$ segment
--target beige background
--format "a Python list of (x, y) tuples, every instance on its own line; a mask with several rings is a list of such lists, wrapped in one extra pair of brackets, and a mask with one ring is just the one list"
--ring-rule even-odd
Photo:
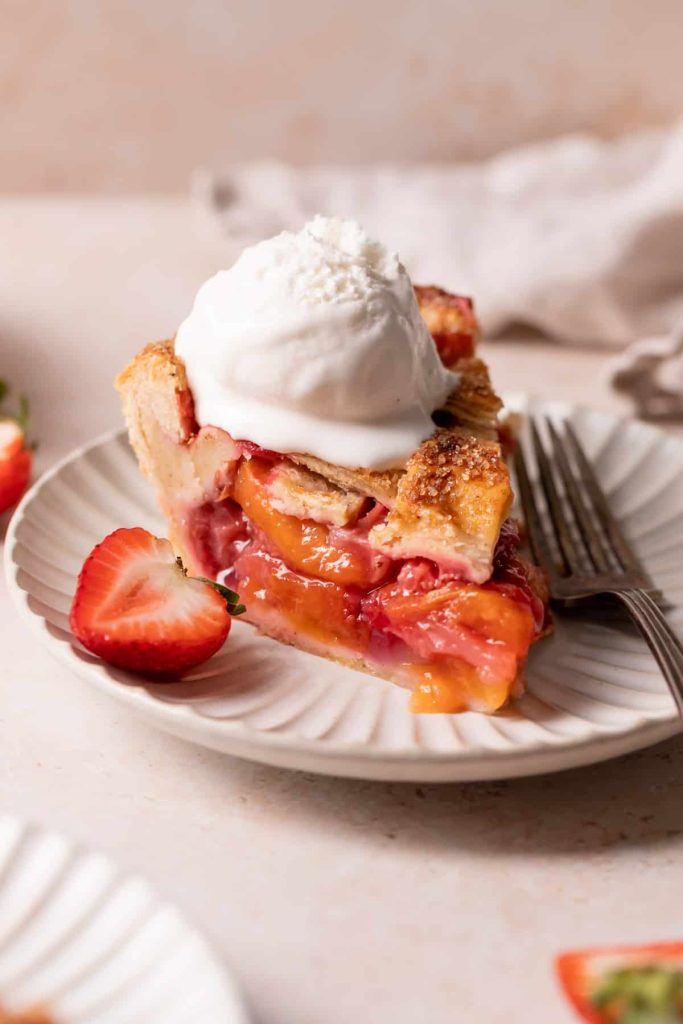
[(0, 0), (0, 191), (185, 189), (194, 166), (269, 155), (295, 161), (353, 161), (472, 158), (521, 142), (576, 129), (612, 135), (635, 126), (669, 121), (683, 109), (683, 76), (680, 67), (683, 9), (679, 0), (359, 0), (338, 3), (299, 0)]

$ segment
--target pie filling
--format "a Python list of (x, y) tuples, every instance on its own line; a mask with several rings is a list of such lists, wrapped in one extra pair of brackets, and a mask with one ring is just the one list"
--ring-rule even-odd
[(290, 485), (289, 501), (283, 506), (280, 479), (284, 466), (289, 477), (297, 472), (290, 460), (243, 442), (241, 458), (220, 474), (220, 486), (204, 503), (187, 508), (181, 520), (181, 542), (197, 570), (236, 589), (247, 608), (244, 618), (280, 639), (390, 677), (411, 688), (413, 712), (455, 712), (467, 709), (493, 711), (521, 690), (520, 673), (530, 645), (544, 630), (548, 595), (538, 570), (517, 555), (518, 537), (514, 520), (505, 521), (495, 554), (493, 574), (488, 582), (476, 585), (425, 558), (394, 559), (372, 547), (368, 533), (387, 516), (387, 509), (372, 499), (360, 496), (345, 502), (341, 526), (339, 508), (327, 507), (329, 494), (316, 492), (316, 519), (306, 517)]

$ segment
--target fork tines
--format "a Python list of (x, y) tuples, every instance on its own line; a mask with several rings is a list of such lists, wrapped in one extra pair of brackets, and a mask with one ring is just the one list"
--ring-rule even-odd
[[(530, 419), (530, 437), (538, 472), (538, 483), (534, 483), (522, 442), (515, 449), (515, 468), (530, 541), (535, 557), (547, 573), (552, 598), (565, 604), (603, 595), (614, 595), (627, 610), (651, 649), (675, 699), (679, 711), (683, 716), (683, 646), (664, 616), (657, 602), (664, 603), (625, 537), (613, 514), (575, 431), (566, 420), (561, 426), (546, 418), (543, 426)], [(544, 442), (542, 432), (547, 433), (548, 441)]]
[[(569, 422), (555, 423), (547, 416), (543, 426), (549, 440), (544, 444), (540, 425), (530, 420), (530, 435), (541, 488), (533, 488), (525, 454), (521, 442), (515, 452), (515, 467), (531, 544), (537, 559), (549, 574), (553, 591), (562, 579), (565, 583), (553, 597), (564, 598), (582, 595), (568, 593), (566, 584), (573, 576), (576, 590), (585, 582), (589, 590), (596, 594), (598, 578), (605, 590), (638, 588), (653, 592), (653, 582), (626, 540), (601, 488), (575, 431)], [(542, 491), (544, 507), (539, 502), (536, 490)]]

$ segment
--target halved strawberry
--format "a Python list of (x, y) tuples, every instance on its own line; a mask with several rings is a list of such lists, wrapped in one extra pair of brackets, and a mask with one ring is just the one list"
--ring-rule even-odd
[(20, 500), (30, 481), (33, 452), (25, 444), (24, 433), (20, 425), (14, 419), (0, 420), (0, 514), (10, 508)]
[(670, 1024), (683, 1020), (683, 942), (676, 941), (637, 946), (595, 948), (564, 953), (557, 958), (556, 967), (560, 982), (569, 1000), (582, 1019), (590, 1024)]
[(76, 638), (89, 650), (115, 666), (149, 675), (164, 677), (176, 676), (206, 660), (221, 647), (229, 633), (232, 615), (244, 610), (236, 604), (238, 595), (207, 580), (189, 578), (168, 541), (154, 536), (142, 528), (122, 529), (113, 532), (94, 548), (81, 569), (70, 615), (70, 624)]

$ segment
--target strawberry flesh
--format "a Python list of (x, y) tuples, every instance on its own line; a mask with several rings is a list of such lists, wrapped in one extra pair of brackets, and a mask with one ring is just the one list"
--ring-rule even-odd
[(2, 420), (0, 424), (0, 514), (12, 507), (20, 500), (30, 481), (32, 465), (32, 451), (24, 446), (24, 435), (20, 426), (14, 420)]
[(83, 646), (109, 663), (123, 669), (161, 678), (176, 677), (208, 659), (221, 647), (229, 633), (231, 621), (225, 599), (209, 584), (187, 577), (169, 542), (154, 536), (142, 528), (117, 529), (93, 549), (81, 569), (70, 617), (71, 630)]

